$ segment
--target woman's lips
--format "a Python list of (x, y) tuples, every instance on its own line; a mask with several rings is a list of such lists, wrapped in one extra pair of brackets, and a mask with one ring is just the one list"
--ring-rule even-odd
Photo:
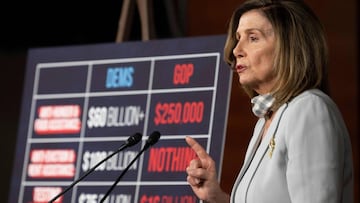
[(246, 66), (240, 65), (236, 65), (236, 72), (239, 73), (243, 72), (246, 68)]

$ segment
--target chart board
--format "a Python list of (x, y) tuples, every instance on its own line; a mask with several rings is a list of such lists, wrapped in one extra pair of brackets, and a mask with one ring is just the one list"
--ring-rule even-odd
[(185, 142), (185, 137), (190, 136), (196, 139), (215, 160), (220, 172), (225, 136), (232, 74), (230, 69), (223, 61), (222, 51), (225, 40), (225, 35), (149, 41), (147, 42), (127, 42), (119, 44), (108, 43), (104, 44), (43, 48), (29, 50), (15, 160), (9, 202), (46, 202), (61, 192), (95, 165), (115, 151), (135, 132), (143, 135), (141, 142), (120, 152), (102, 164), (88, 176), (54, 202), (76, 202), (83, 203), (98, 202), (121, 173), (141, 150), (150, 134), (158, 130), (161, 134), (160, 140), (146, 151), (129, 169), (108, 197), (105, 202), (136, 202), (147, 203), (170, 202), (199, 202), (186, 181), (186, 168), (190, 160), (197, 157)]

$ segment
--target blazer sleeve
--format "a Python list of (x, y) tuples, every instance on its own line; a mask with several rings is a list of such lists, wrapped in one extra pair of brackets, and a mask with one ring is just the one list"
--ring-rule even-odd
[(292, 203), (302, 203), (306, 202), (317, 203), (330, 203), (341, 202), (344, 159), (344, 136), (348, 136), (342, 118), (335, 105), (331, 101), (317, 95), (307, 95), (290, 103), (286, 115), (285, 127), (287, 136), (285, 141), (288, 151), (287, 156), (288, 162), (286, 175), (290, 197)]

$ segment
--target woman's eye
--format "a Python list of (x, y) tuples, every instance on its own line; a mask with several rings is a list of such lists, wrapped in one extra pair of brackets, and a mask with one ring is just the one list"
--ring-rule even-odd
[(253, 42), (258, 40), (258, 38), (253, 36), (248, 37), (251, 39), (249, 40)]

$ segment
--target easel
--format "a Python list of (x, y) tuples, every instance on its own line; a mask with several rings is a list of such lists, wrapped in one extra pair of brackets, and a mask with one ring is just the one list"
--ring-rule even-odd
[[(125, 41), (129, 39), (131, 29), (132, 21), (134, 13), (135, 5), (136, 3), (138, 8), (141, 24), (141, 35), (143, 42), (155, 38), (155, 27), (153, 11), (153, 0), (123, 0), (120, 18), (119, 20), (117, 33), (116, 38), (117, 43)], [(171, 31), (174, 36), (178, 37), (183, 35), (179, 24), (179, 20), (176, 14), (177, 12), (175, 8), (174, 3), (180, 3), (175, 0), (168, 0), (164, 1), (168, 16)]]
[(123, 0), (123, 6), (122, 4), (121, 14), (118, 25), (118, 29), (116, 39), (116, 43), (126, 41), (129, 37), (134, 12), (135, 2), (137, 5), (140, 17), (141, 25), (141, 35), (143, 41), (149, 40), (154, 38), (155, 34), (154, 25), (154, 21), (152, 5), (153, 1), (151, 0)]

